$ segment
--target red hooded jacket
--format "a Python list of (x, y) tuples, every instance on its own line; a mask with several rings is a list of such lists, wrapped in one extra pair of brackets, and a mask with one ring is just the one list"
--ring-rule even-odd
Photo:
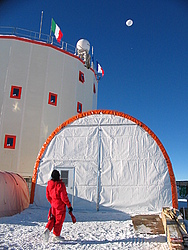
[(49, 183), (48, 184), (46, 190), (46, 195), (47, 199), (50, 203), (52, 207), (58, 210), (66, 211), (66, 204), (68, 208), (71, 207), (71, 204), (68, 197), (65, 184), (64, 183), (62, 180), (56, 181), (51, 180), (47, 182)]

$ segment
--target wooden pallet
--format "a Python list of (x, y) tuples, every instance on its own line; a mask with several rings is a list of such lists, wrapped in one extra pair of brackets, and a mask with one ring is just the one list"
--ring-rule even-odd
[(184, 246), (186, 246), (188, 242), (188, 236), (183, 219), (180, 215), (179, 211), (174, 209), (170, 209), (169, 207), (164, 207), (161, 214), (162, 216), (162, 220), (165, 232), (167, 237), (167, 241), (170, 249), (184, 249)]
[(133, 216), (131, 217), (135, 231), (140, 233), (146, 234), (144, 233), (151, 234), (162, 234), (166, 233), (164, 231), (163, 224), (159, 215), (160, 214), (152, 214), (150, 215), (139, 215)]

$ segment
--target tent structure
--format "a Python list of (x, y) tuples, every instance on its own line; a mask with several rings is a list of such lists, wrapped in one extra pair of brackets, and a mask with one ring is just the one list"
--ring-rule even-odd
[(31, 203), (41, 206), (49, 206), (45, 196), (45, 191), (48, 180), (50, 179), (52, 170), (56, 169), (60, 171), (61, 177), (66, 184), (68, 193), (75, 209), (94, 210), (116, 210), (125, 212), (134, 211), (142, 212), (153, 211), (161, 211), (163, 206), (178, 207), (177, 191), (175, 179), (171, 163), (168, 155), (163, 145), (154, 133), (144, 124), (133, 117), (123, 113), (109, 110), (96, 110), (85, 112), (73, 117), (62, 124), (50, 135), (39, 152), (34, 169), (32, 181), (31, 196)]
[(29, 191), (26, 181), (18, 174), (9, 172), (4, 172), (0, 171), (0, 188), (1, 192), (0, 199), (0, 217), (9, 216), (22, 212), (24, 209), (28, 208), (30, 202)]

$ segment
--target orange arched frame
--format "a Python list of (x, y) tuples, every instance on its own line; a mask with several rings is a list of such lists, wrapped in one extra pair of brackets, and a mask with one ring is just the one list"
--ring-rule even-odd
[(62, 129), (76, 120), (87, 116), (99, 114), (105, 114), (119, 116), (127, 119), (130, 120), (136, 124), (141, 127), (155, 140), (161, 151), (162, 152), (167, 164), (168, 169), (171, 183), (172, 201), (172, 206), (177, 209), (178, 207), (178, 198), (176, 184), (175, 178), (171, 162), (169, 157), (162, 143), (161, 142), (151, 129), (150, 129), (143, 123), (137, 119), (127, 114), (121, 112), (110, 110), (92, 110), (90, 111), (84, 112), (77, 115), (69, 119), (56, 128), (47, 139), (45, 143), (43, 145), (40, 151), (36, 160), (33, 173), (31, 190), (30, 203), (32, 204), (34, 200), (35, 187), (36, 183), (38, 167), (43, 154), (51, 141), (58, 132)]

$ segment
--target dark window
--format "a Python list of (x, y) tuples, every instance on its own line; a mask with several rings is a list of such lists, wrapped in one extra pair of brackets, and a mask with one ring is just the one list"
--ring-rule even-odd
[(13, 138), (7, 138), (7, 146), (8, 146), (12, 147), (13, 145)]
[(96, 91), (95, 82), (93, 85), (93, 92), (95, 95)]
[(16, 140), (16, 136), (12, 135), (5, 135), (4, 148), (15, 149)]
[(11, 86), (10, 98), (21, 99), (21, 97), (22, 87), (16, 86)]
[(57, 94), (56, 94), (49, 92), (49, 95), (48, 104), (55, 106), (57, 106)]
[(63, 182), (64, 182), (66, 187), (68, 187), (68, 170), (61, 170), (61, 178)]
[(78, 102), (77, 103), (77, 111), (78, 113), (82, 113), (82, 103)]
[(84, 75), (84, 73), (80, 71), (79, 72), (79, 81), (83, 83), (85, 82)]

